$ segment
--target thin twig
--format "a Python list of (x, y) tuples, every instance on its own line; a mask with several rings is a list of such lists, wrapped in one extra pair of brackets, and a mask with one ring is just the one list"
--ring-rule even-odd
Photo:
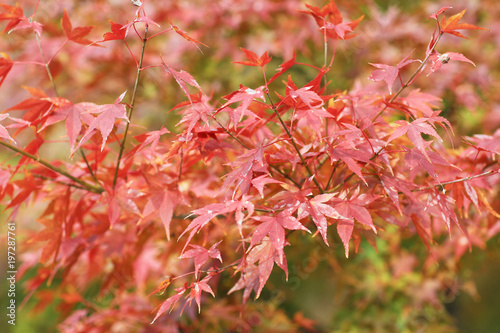
[(298, 155), (301, 160), (302, 163), (306, 169), (309, 175), (318, 188), (320, 192), (320, 193), (324, 193), (324, 191), (309, 167), (306, 162), (301, 153), (294, 139), (283, 120), (279, 114), (277, 110), (276, 106), (273, 102), (269, 93), (267, 91), (267, 95), (270, 101), (272, 107), (282, 126), (285, 131)]
[(51, 163), (41, 158), (26, 152), (12, 145), (2, 141), (0, 141), (0, 144), (39, 163), (43, 165), (51, 170), (64, 176), (70, 179), (79, 184), (87, 190), (91, 192), (100, 194), (105, 190), (99, 186), (97, 186), (88, 183), (80, 179), (73, 176), (67, 172), (55, 166)]
[(148, 40), (147, 38), (148, 26), (146, 24), (144, 35), (141, 55), (139, 63), (137, 67), (137, 71), (136, 78), (134, 85), (131, 101), (129, 108), (128, 117), (128, 121), (126, 125), (123, 138), (121, 144), (120, 142), (120, 147), (119, 154), (117, 159), (115, 173), (113, 181), (113, 188), (116, 186), (121, 160), (124, 150), (128, 132), (133, 112), (136, 97), (139, 84), (140, 75), (142, 71), (142, 67), (145, 51), (145, 47)]

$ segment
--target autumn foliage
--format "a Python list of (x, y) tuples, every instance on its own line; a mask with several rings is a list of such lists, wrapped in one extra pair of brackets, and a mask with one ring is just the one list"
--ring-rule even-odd
[[(25, 293), (22, 307), (34, 302), (39, 310), (57, 301), (58, 329), (62, 332), (156, 332), (247, 331), (280, 327), (292, 332), (321, 330), (325, 326), (297, 311), (283, 308), (274, 291), (290, 288), (290, 281), (307, 280), (298, 268), (306, 257), (323, 263), (334, 277), (358, 262), (357, 271), (343, 281), (358, 294), (344, 311), (362, 314), (375, 302), (394, 302), (398, 293), (405, 295), (397, 311), (398, 322), (388, 319), (382, 331), (417, 331), (435, 322), (415, 319), (430, 304), (449, 323), (438, 297), (443, 290), (448, 290), (464, 253), (485, 249), (487, 240), (498, 238), (500, 130), (498, 116), (479, 135), (453, 112), (485, 107), (485, 59), (466, 53), (460, 44), (491, 34), (465, 10), (436, 7), (412, 23), (419, 25), (410, 39), (396, 33), (406, 22), (366, 0), (363, 7), (334, 1), (303, 5), (298, 1), (233, 1), (230, 6), (220, 2), (173, 2), (166, 7), (154, 1), (96, 1), (93, 5), (67, 0), (53, 11), (39, 0), (0, 5), (3, 28), (0, 63), (0, 144), (2, 148), (0, 171), (0, 198), (6, 220), (29, 221), (30, 228), (19, 227), (21, 256), (19, 274)], [(363, 24), (379, 20), (394, 38), (380, 30), (370, 41)], [(374, 247), (379, 253), (380, 271), (360, 259)], [(375, 277), (387, 276), (370, 287), (361, 285), (360, 269)], [(264, 37), (263, 28), (276, 32)], [(344, 323), (357, 321), (354, 313)]]

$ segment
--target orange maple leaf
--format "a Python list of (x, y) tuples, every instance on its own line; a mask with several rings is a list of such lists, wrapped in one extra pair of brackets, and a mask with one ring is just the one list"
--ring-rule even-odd
[(464, 38), (468, 39), (466, 37), (456, 30), (473, 29), (490, 30), (485, 28), (475, 26), (471, 24), (465, 23), (459, 23), (466, 11), (465, 9), (459, 13), (449, 17), (450, 18), (443, 17), (440, 24), (442, 33), (446, 33), (454, 35), (458, 37)]

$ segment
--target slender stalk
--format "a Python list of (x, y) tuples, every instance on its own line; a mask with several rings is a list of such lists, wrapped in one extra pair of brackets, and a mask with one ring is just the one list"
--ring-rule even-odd
[(142, 48), (140, 60), (137, 69), (136, 79), (134, 85), (130, 106), (129, 105), (128, 120), (129, 120), (126, 124), (124, 135), (121, 144), (120, 142), (120, 147), (119, 154), (117, 159), (115, 173), (113, 181), (113, 188), (116, 186), (121, 160), (124, 150), (128, 132), (133, 112), (136, 97), (139, 84), (140, 75), (142, 70), (142, 66), (145, 52), (145, 47), (148, 40), (147, 37), (148, 27), (146, 24), (144, 35)]
[[(227, 129), (214, 117), (212, 117), (223, 130), (237, 142), (246, 149), (250, 150), (251, 148), (234, 135)], [(269, 166), (279, 173), (280, 174), (285, 178), (289, 180), (295, 185), (300, 188), (301, 186), (300, 184), (288, 175), (282, 171), (276, 166), (275, 166), (271, 164)]]
[(45, 176), (34, 174), (33, 177), (45, 180), (49, 180), (56, 183), (63, 185), (80, 189), (85, 190), (87, 190), (87, 188), (74, 184), (69, 183), (57, 180), (53, 178)]
[[(431, 54), (434, 50), (437, 45), (443, 34), (444, 33), (440, 33), (434, 44), (420, 65), (410, 78), (405, 82), (397, 92), (393, 95), (388, 104), (390, 104), (401, 94), (404, 89), (410, 85), (426, 64)], [(388, 107), (387, 105), (374, 117), (373, 121), (375, 121)]]
[(472, 176), (468, 176), (463, 178), (445, 182), (440, 183), (429, 186), (411, 190), (412, 192), (416, 192), (434, 188), (435, 187), (442, 187), (446, 185), (467, 181), (482, 177), (491, 175), (497, 173), (499, 173), (499, 170), (488, 170), (490, 171), (483, 172), (483, 173)]
[(272, 100), (270, 95), (267, 91), (267, 95), (270, 101), (273, 110), (280, 122), (287, 135), (288, 136), (302, 163), (306, 169), (310, 177), (312, 177), (313, 181), (319, 189), (320, 193), (324, 193), (324, 191), (322, 187), (319, 183), (314, 174), (311, 170), (307, 164), (300, 151), (294, 139), (283, 120), (279, 114), (275, 105)]
[(82, 148), (80, 148), (80, 151), (83, 158), (90, 173), (95, 182), (98, 183), (98, 181), (86, 157)]
[(48, 76), (52, 85), (52, 87), (56, 96), (59, 96), (54, 80), (49, 67), (49, 63), (46, 60), (46, 58), (43, 50), (41, 46), (40, 37), (35, 33), (36, 40), (40, 51), (41, 53), (44, 64), (43, 64), (46, 69)]
[(100, 194), (105, 190), (99, 186), (97, 186), (88, 183), (80, 179), (73, 176), (67, 172), (55, 166), (51, 163), (41, 158), (26, 152), (6, 142), (0, 141), (0, 144), (12, 150), (33, 160), (43, 165), (51, 170), (64, 176), (72, 180), (76, 183), (79, 184), (87, 190), (91, 192)]

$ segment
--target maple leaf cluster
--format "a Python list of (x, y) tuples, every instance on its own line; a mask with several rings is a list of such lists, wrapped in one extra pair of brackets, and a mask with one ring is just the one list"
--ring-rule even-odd
[[(387, 239), (394, 228), (397, 234), (418, 238), (432, 260), (447, 260), (440, 249), (451, 249), (457, 261), (468, 249), (481, 248), (500, 231), (498, 207), (500, 131), (466, 136), (454, 147), (454, 124), (444, 113), (442, 94), (423, 90), (428, 81), (439, 76), (450, 61), (474, 62), (461, 53), (441, 50), (441, 38), (466, 37), (458, 31), (484, 29), (461, 21), (465, 11), (446, 17), (447, 6), (428, 17), (437, 25), (420, 59), (411, 59), (413, 52), (390, 63), (364, 62), (377, 68), (346, 91), (334, 88), (337, 44), (354, 42), (364, 15), (347, 23), (333, 0), (321, 8), (306, 4), (307, 11), (293, 1), (295, 15), (320, 27), (311, 38), (324, 37), (323, 67), (303, 63), (293, 49), (279, 65), (280, 54), (243, 48), (231, 53), (236, 70), (254, 71), (259, 78), (250, 82), (239, 81), (219, 98), (194, 72), (190, 73), (165, 53), (153, 51), (166, 36), (174, 36), (182, 49), (203, 54), (211, 49), (203, 28), (198, 36), (184, 27), (174, 11), (167, 15), (148, 1), (134, 1), (125, 12), (129, 16), (112, 18), (99, 37), (94, 37), (92, 26), (76, 26), (83, 20), (62, 8), (57, 24), (43, 21), (36, 8), (29, 18), (20, 5), (1, 4), (0, 21), (6, 21), (4, 32), (30, 32), (39, 56), (0, 53), (0, 90), (13, 84), (10, 78), (26, 66), (35, 66), (47, 81), (36, 88), (23, 83), (23, 100), (10, 104), (0, 115), (0, 145), (20, 158), (0, 166), (0, 198), (11, 220), (26, 213), (25, 205), (43, 207), (36, 221), (41, 225), (37, 232), (28, 233), (19, 274), (28, 289), (24, 304), (62, 273), (57, 292), (46, 296), (46, 304), (60, 295), (64, 317), (59, 330), (70, 333), (77, 328), (115, 330), (109, 318), (120, 318), (125, 325), (151, 325), (153, 331), (187, 329), (177, 317), (186, 312), (198, 330), (220, 324), (248, 331), (252, 318), (243, 314), (251, 295), (258, 298), (264, 295), (273, 271), (282, 270), (286, 280), (296, 272), (288, 267), (297, 259), (288, 253), (313, 240), (327, 247), (340, 244), (345, 258), (359, 252), (364, 241), (377, 248), (377, 240)], [(78, 96), (65, 87), (73, 85), (61, 64), (71, 54), (84, 68), (94, 59), (126, 64), (126, 72), (110, 70), (121, 82), (105, 87), (114, 93)], [(144, 128), (137, 117), (158, 109), (148, 99), (148, 85), (157, 85), (157, 81), (173, 83), (168, 121)], [(97, 283), (100, 295), (115, 295), (106, 309), (101, 309), (83, 296)], [(58, 140), (66, 144), (66, 158), (46, 158)], [(293, 319), (294, 328), (314, 331), (314, 322), (300, 315)], [(280, 9), (273, 1), (266, 1), (260, 15), (265, 21)], [(436, 302), (437, 286), (416, 304)], [(409, 272), (414, 265), (410, 264), (393, 269), (394, 278)], [(109, 73), (103, 73), (89, 81), (106, 81)], [(51, 36), (51, 44), (44, 48), (45, 36)], [(228, 11), (223, 4), (210, 10)], [(444, 245), (437, 244), (444, 236), (450, 238)], [(185, 17), (185, 27), (196, 19)], [(237, 303), (233, 295), (243, 289)], [(86, 308), (76, 311), (78, 302)], [(329, 262), (337, 261), (334, 251)]]

